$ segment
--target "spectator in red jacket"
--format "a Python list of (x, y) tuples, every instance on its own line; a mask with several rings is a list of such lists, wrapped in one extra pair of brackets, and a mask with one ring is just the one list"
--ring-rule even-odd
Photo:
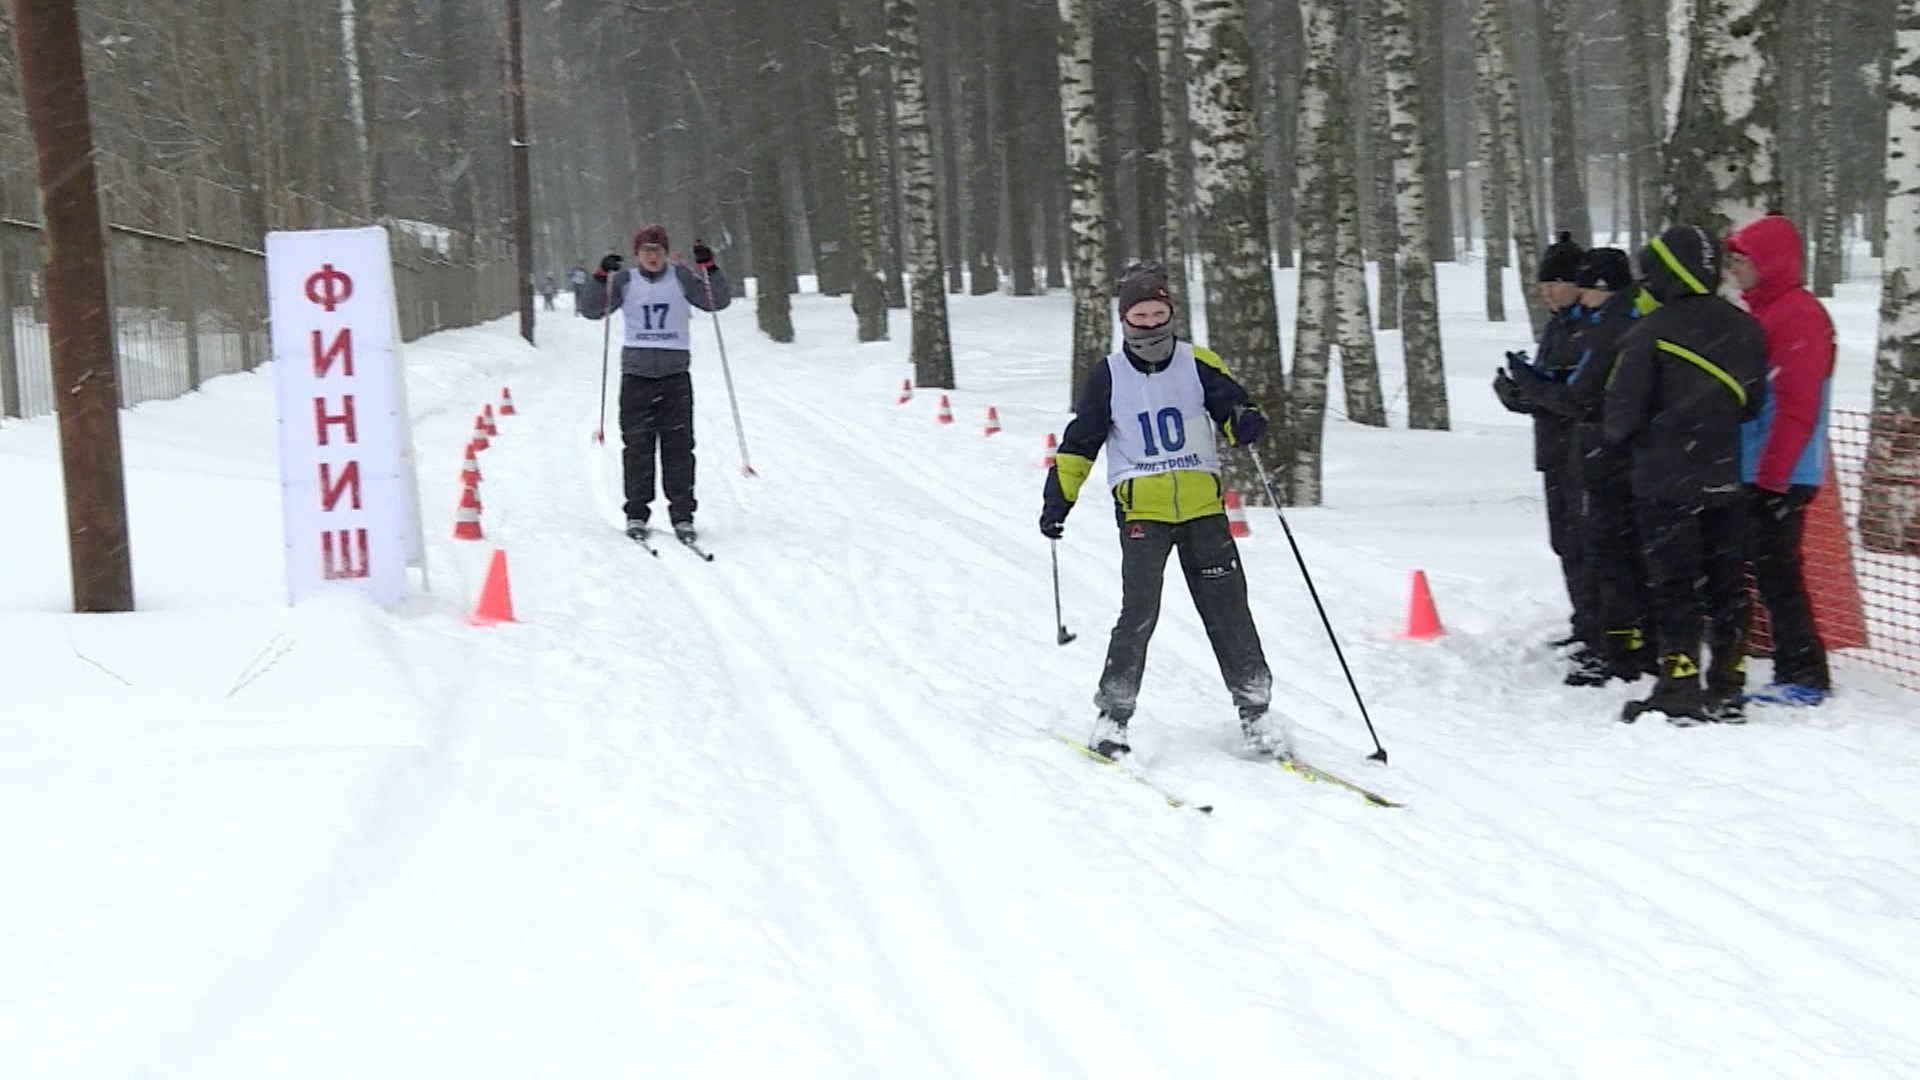
[(1750, 561), (1761, 599), (1767, 609), (1774, 646), (1774, 683), (1752, 698), (1790, 705), (1819, 705), (1831, 688), (1827, 657), (1815, 626), (1799, 558), (1805, 509), (1826, 477), (1828, 397), (1835, 360), (1835, 329), (1824, 307), (1804, 286), (1801, 236), (1785, 216), (1768, 215), (1736, 231), (1728, 240), (1728, 272), (1764, 331), (1770, 388), (1765, 407), (1742, 431), (1742, 477), (1750, 492)]

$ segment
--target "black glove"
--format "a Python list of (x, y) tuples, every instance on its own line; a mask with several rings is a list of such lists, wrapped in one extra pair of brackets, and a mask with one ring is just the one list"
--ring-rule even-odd
[(1774, 492), (1749, 483), (1747, 489), (1757, 515), (1774, 522), (1784, 522), (1809, 502), (1813, 494), (1812, 488), (1794, 487), (1784, 492)]
[(1229, 445), (1240, 447), (1249, 446), (1258, 441), (1266, 429), (1267, 421), (1258, 408), (1249, 404), (1238, 407), (1223, 426)]
[(1049, 492), (1043, 503), (1043, 508), (1039, 520), (1039, 528), (1042, 535), (1048, 538), (1057, 540), (1063, 535), (1065, 520), (1073, 504)]
[(692, 253), (695, 263), (704, 271), (711, 271), (714, 265), (715, 259), (714, 252), (704, 241), (696, 240), (692, 247)]
[(1523, 388), (1503, 369), (1497, 369), (1493, 385), (1493, 390), (1503, 406), (1509, 411), (1520, 414), (1531, 414), (1534, 409)]
[(618, 253), (606, 255), (600, 262), (599, 268), (593, 275), (597, 280), (605, 281), (609, 275), (620, 271), (623, 266), (623, 259)]

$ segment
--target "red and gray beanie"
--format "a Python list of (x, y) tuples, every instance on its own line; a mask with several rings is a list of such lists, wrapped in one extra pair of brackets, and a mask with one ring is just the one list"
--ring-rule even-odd
[(633, 236), (633, 247), (636, 252), (643, 246), (649, 244), (657, 245), (663, 249), (669, 249), (668, 236), (663, 226), (657, 223), (647, 223), (639, 228)]
[(1116, 289), (1119, 314), (1123, 317), (1132, 306), (1148, 300), (1159, 300), (1171, 304), (1167, 278), (1164, 268), (1156, 262), (1135, 262), (1123, 270)]

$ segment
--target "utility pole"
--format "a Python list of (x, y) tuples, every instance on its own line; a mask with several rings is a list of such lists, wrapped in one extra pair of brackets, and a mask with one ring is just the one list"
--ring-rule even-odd
[(111, 313), (108, 299), (104, 237), (95, 174), (76, 0), (12, 0), (14, 43), (28, 123), (36, 146), (38, 179), (44, 211), (45, 288), (67, 510), (73, 602), (76, 612), (125, 612), (134, 608), (118, 412), (119, 407)]
[(511, 138), (510, 166), (514, 205), (514, 238), (516, 253), (520, 334), (530, 345), (534, 343), (534, 308), (532, 296), (534, 278), (530, 170), (530, 149), (528, 140), (522, 43), (521, 0), (506, 0), (507, 8), (509, 75), (508, 80)]

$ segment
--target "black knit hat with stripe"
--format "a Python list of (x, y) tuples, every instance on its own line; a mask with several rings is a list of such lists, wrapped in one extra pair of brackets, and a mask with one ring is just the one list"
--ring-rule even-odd
[(1574, 282), (1584, 249), (1573, 240), (1570, 232), (1562, 231), (1541, 257), (1536, 278), (1537, 282)]

